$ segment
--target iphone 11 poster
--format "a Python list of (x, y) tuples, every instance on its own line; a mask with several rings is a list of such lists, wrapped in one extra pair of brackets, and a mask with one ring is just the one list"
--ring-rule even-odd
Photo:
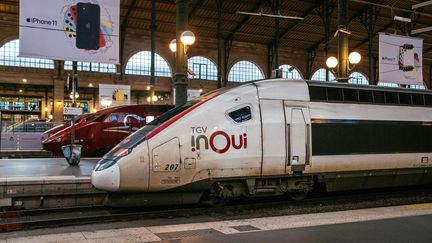
[(20, 42), (19, 49), (20, 56), (27, 57), (44, 58), (58, 60), (62, 60), (119, 64), (119, 36), (120, 0), (20, 0), (19, 35)]

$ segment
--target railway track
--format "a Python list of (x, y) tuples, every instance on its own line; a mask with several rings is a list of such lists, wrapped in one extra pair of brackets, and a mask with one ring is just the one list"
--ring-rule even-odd
[(367, 208), (432, 202), (432, 188), (427, 187), (412, 189), (407, 188), (388, 191), (379, 190), (369, 191), (354, 191), (346, 193), (339, 193), (313, 194), (311, 198), (300, 201), (290, 201), (285, 197), (273, 197), (257, 199), (239, 199), (233, 200), (224, 206), (212, 207), (201, 207), (194, 205), (167, 209), (166, 207), (128, 208), (86, 207), (8, 211), (0, 212), (0, 232), (35, 229), (40, 228), (50, 228), (64, 226), (127, 221), (150, 219), (164, 219), (189, 218), (194, 221), (205, 220), (204, 216), (219, 220), (286, 215), (313, 213)]

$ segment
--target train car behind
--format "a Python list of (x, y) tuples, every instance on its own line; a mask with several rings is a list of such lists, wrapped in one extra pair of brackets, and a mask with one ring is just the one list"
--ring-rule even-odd
[[(94, 113), (82, 116), (77, 119), (75, 126), (75, 144), (82, 144), (82, 156), (101, 156), (129, 135), (137, 130), (148, 122), (172, 108), (172, 106), (164, 105), (126, 105), (107, 108)], [(43, 149), (53, 152), (54, 155), (62, 155), (61, 147), (70, 143), (71, 125), (59, 127), (57, 131), (42, 142)]]

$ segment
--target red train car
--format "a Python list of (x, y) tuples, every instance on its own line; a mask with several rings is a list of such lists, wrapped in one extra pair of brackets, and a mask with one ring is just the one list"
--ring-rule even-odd
[[(77, 119), (75, 126), (75, 144), (82, 144), (82, 156), (102, 156), (129, 135), (143, 126), (148, 122), (172, 108), (174, 106), (164, 105), (126, 105), (107, 108), (91, 114), (85, 115)], [(71, 126), (66, 126), (42, 141), (42, 146), (44, 150), (52, 151), (54, 155), (62, 155), (61, 147), (66, 144), (70, 144), (70, 140)]]

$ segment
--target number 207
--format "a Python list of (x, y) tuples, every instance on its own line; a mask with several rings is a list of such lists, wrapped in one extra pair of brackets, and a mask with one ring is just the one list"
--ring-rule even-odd
[(166, 164), (165, 170), (168, 171), (175, 171), (179, 168), (179, 164)]

